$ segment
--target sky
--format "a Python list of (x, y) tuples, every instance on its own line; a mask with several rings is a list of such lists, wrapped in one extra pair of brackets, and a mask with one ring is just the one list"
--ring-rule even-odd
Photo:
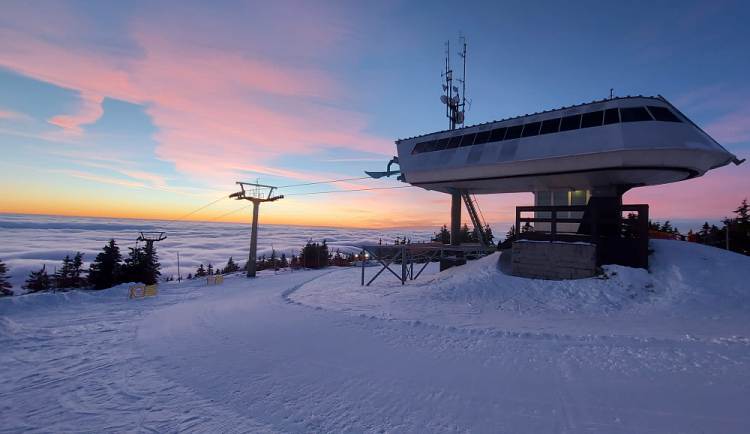
[[(467, 125), (604, 99), (613, 87), (615, 96), (661, 94), (740, 159), (750, 157), (750, 59), (745, 45), (749, 39), (750, 4), (742, 1), (520, 2), (377, 1), (283, 1), (261, 2), (156, 1), (146, 2), (0, 1), (0, 182), (5, 186), (0, 213), (155, 219), (176, 219), (237, 190), (236, 180), (281, 186), (365, 176), (363, 170), (381, 171), (396, 152), (395, 140), (445, 129), (447, 121), (439, 98), (446, 40), (451, 40), (452, 61), (457, 62), (459, 31), (467, 40), (467, 98), (472, 100)], [(449, 196), (414, 188), (313, 195), (306, 193), (400, 186), (395, 180), (358, 180), (277, 190), (285, 199), (261, 206), (261, 223), (373, 228), (441, 225), (449, 222)], [(691, 181), (632, 190), (624, 196), (627, 203), (649, 203), (652, 219), (676, 221), (683, 232), (705, 220), (718, 223), (750, 195), (750, 164), (726, 166)], [(516, 206), (534, 204), (531, 193), (479, 196), (479, 205), (487, 222), (511, 222)], [(248, 204), (226, 199), (185, 218), (194, 221), (247, 222), (253, 217), (251, 207), (223, 216)]]

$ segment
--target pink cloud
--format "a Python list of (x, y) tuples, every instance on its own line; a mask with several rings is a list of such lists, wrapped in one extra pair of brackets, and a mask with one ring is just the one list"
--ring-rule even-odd
[[(341, 147), (389, 156), (396, 152), (392, 140), (366, 134), (367, 116), (346, 108), (350, 93), (335, 81), (335, 75), (318, 65), (331, 46), (354, 34), (341, 9), (312, 7), (305, 2), (297, 2), (294, 7), (305, 14), (289, 14), (277, 6), (265, 5), (253, 14), (239, 13), (252, 17), (261, 16), (279, 25), (248, 29), (247, 24), (216, 13), (211, 9), (151, 7), (148, 13), (134, 16), (128, 23), (129, 37), (143, 49), (136, 56), (122, 56), (89, 44), (64, 45), (49, 37), (49, 33), (29, 23), (24, 32), (12, 29), (0, 29), (0, 39), (11, 42), (0, 47), (0, 64), (21, 74), (82, 92), (82, 99), (78, 112), (56, 115), (48, 121), (72, 132), (80, 132), (82, 125), (96, 121), (102, 115), (101, 100), (108, 97), (145, 105), (152, 121), (159, 129), (153, 138), (161, 144), (155, 151), (158, 158), (173, 163), (177, 171), (198, 182), (217, 184), (237, 179), (241, 171), (226, 167), (227, 155), (234, 161), (244, 161), (267, 166), (286, 154), (313, 154), (329, 147)], [(82, 38), (87, 23), (70, 19), (57, 26), (60, 33)], [(292, 57), (264, 56), (264, 45), (283, 44), (284, 52)], [(275, 35), (263, 34), (270, 28)], [(78, 30), (69, 29), (74, 22)]]
[(93, 123), (100, 119), (104, 112), (102, 105), (104, 97), (96, 94), (84, 93), (81, 97), (80, 106), (77, 113), (72, 115), (58, 115), (53, 117), (48, 120), (49, 123), (55, 125), (71, 130), (78, 134), (83, 132), (81, 125)]
[(14, 112), (15, 111), (4, 110), (0, 109), (0, 119), (6, 119), (17, 120), (28, 119), (28, 116), (22, 113)]
[[(662, 220), (669, 219), (711, 219), (731, 214), (731, 210), (735, 209), (745, 197), (750, 196), (750, 165), (746, 163), (739, 166), (733, 164), (710, 171), (704, 176), (690, 180), (658, 186), (643, 187), (634, 189), (627, 193), (624, 198), (624, 203), (646, 203), (650, 205), (650, 215)], [(739, 158), (750, 158), (750, 151), (735, 152)]]

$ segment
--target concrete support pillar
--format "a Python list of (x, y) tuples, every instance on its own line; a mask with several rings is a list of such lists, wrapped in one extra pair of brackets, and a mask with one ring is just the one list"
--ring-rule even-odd
[(451, 212), (451, 237), (450, 244), (453, 246), (460, 246), (461, 214), (461, 203), (462, 199), (460, 190), (456, 190), (456, 191), (452, 193)]

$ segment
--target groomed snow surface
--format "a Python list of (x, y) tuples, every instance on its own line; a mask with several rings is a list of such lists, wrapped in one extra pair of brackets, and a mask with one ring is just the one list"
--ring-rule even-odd
[[(361, 268), (262, 274), (257, 280), (232, 275), (213, 287), (197, 281), (160, 285), (158, 297), (127, 300), (127, 284), (109, 290), (30, 295), (0, 299), (0, 432), (228, 432), (517, 433), (685, 433), (750, 433), (750, 258), (697, 244), (661, 240), (652, 242), (651, 271), (606, 266), (608, 279), (554, 282), (514, 278), (499, 272), (497, 255), (437, 274), (436, 264), (429, 265), (425, 276), (403, 285), (385, 273), (370, 287), (360, 287)], [(377, 269), (365, 268), (368, 281)]]

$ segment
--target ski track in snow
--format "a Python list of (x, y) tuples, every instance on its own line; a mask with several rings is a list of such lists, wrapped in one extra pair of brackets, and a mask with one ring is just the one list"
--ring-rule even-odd
[[(160, 285), (158, 297), (128, 300), (126, 284), (106, 291), (39, 294), (0, 300), (0, 415), (0, 432), (150, 432), (305, 433), (309, 432), (390, 433), (484, 432), (571, 433), (595, 432), (634, 433), (750, 432), (748, 300), (748, 260), (700, 246), (657, 243), (652, 273), (610, 266), (608, 281), (548, 282), (520, 280), (498, 273), (495, 256), (439, 274), (430, 266), (431, 275), (402, 286), (389, 277), (369, 287), (359, 287), (360, 269), (264, 273), (255, 280), (229, 275), (221, 285), (207, 286), (201, 281)], [(719, 272), (707, 275), (695, 261), (709, 261)]]

